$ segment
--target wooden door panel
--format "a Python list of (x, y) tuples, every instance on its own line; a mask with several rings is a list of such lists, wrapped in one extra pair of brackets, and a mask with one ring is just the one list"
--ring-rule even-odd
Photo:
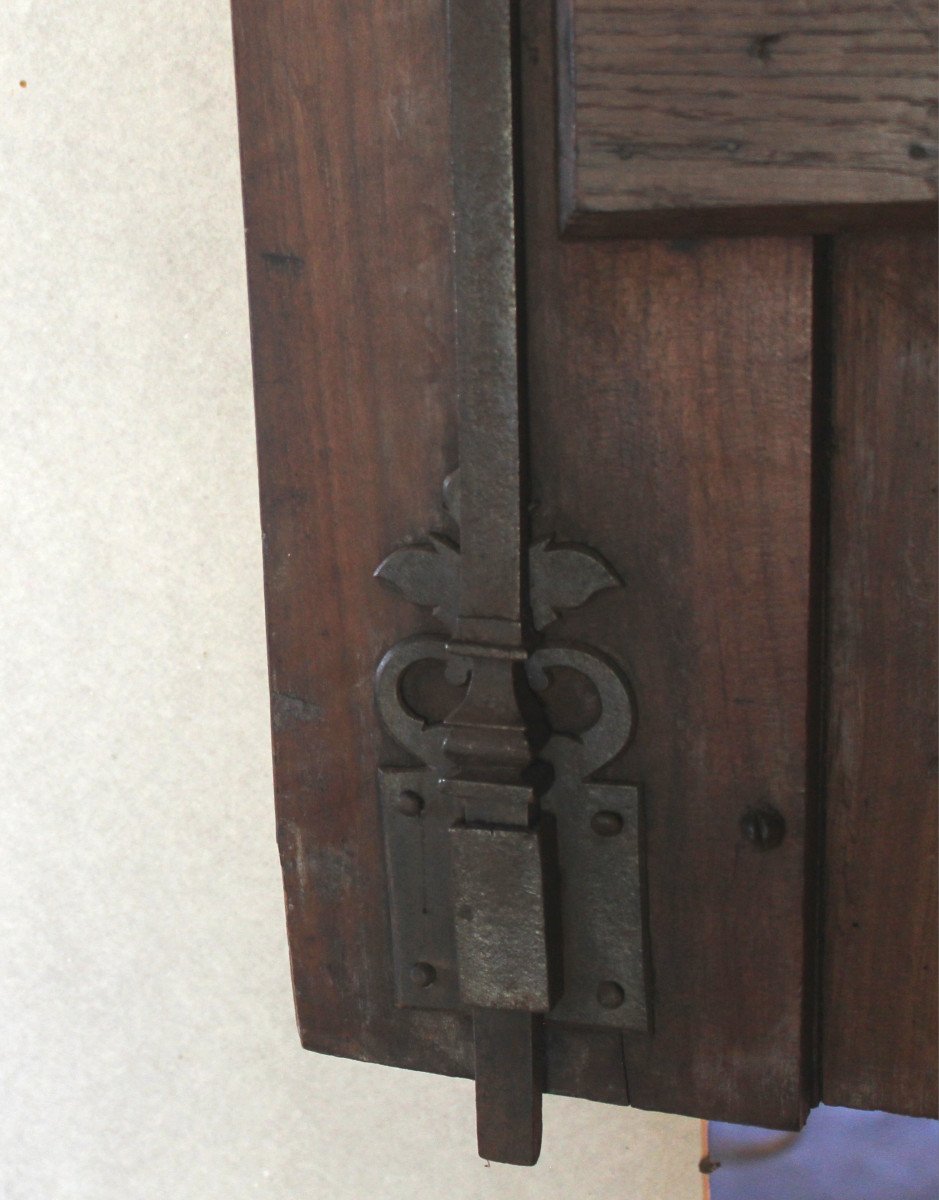
[(560, 0), (561, 217), (570, 232), (603, 234), (802, 231), (812, 233), (899, 217), (906, 221), (935, 212), (937, 12), (934, 4), (918, 0), (900, 6), (887, 0), (851, 0), (834, 5), (816, 0)]
[[(625, 579), (624, 591), (599, 598), (588, 612), (565, 617), (556, 637), (594, 645), (625, 666), (635, 688), (639, 724), (635, 743), (619, 767), (621, 778), (641, 780), (645, 802), (654, 1034), (624, 1037), (628, 1096), (638, 1106), (776, 1126), (798, 1126), (804, 1111), (803, 1006), (805, 1002), (806, 768), (811, 389), (810, 384), (811, 248), (801, 243), (742, 243), (673, 248), (661, 245), (591, 255), (584, 247), (565, 248), (551, 294), (564, 298), (531, 327), (535, 529), (577, 542), (589, 534)], [(744, 838), (740, 824), (749, 810), (766, 806), (783, 814), (788, 831), (781, 847), (759, 854)], [(722, 307), (721, 333), (712, 328), (715, 299)], [(533, 262), (534, 287), (545, 281)]]
[[(645, 798), (654, 1033), (624, 1037), (624, 1054), (630, 1102), (643, 1107), (787, 1127), (800, 1125), (806, 1105), (805, 1053), (806, 791), (812, 404), (813, 247), (810, 239), (578, 243), (558, 240), (554, 194), (555, 162), (552, 132), (535, 118), (551, 102), (551, 29), (546, 6), (532, 0), (525, 5), (528, 345), (535, 533), (595, 545), (627, 581), (562, 620), (557, 636), (597, 646), (626, 667), (636, 691), (639, 733), (618, 769), (620, 778), (641, 780)], [(739, 823), (749, 808), (771, 806), (786, 818), (786, 838), (778, 848), (760, 853), (745, 840)]]
[[(607, 117), (633, 113), (635, 75), (612, 70), (683, 24), (682, 9), (565, 0), (575, 35), (562, 49), (562, 137), (557, 150), (557, 16), (544, 0), (521, 0), (522, 346), (527, 375), (522, 417), (530, 468), (531, 534), (594, 546), (626, 581), (562, 617), (547, 636), (596, 646), (630, 675), (639, 719), (634, 743), (601, 776), (642, 786), (645, 899), (652, 1027), (648, 1035), (546, 1022), (546, 1088), (556, 1092), (718, 1119), (795, 1129), (818, 1097), (815, 1035), (819, 789), (817, 730), (822, 675), (829, 690), (824, 970), (824, 1096), (827, 1101), (930, 1112), (935, 1103), (935, 878), (934, 739), (935, 589), (933, 292), (934, 242), (918, 233), (838, 239), (834, 254), (835, 452), (830, 485), (830, 657), (826, 676), (818, 638), (827, 464), (818, 447), (829, 351), (818, 243), (805, 236), (694, 239), (717, 213), (767, 213), (804, 207), (769, 153), (754, 176), (721, 169), (713, 146), (662, 193), (642, 173), (660, 158), (610, 154)], [(440, 484), (457, 464), (452, 197), (445, 4), (336, 0), (233, 0), (256, 394), (277, 814), (298, 1025), (306, 1048), (466, 1077), (475, 1070), (469, 1017), (397, 1007), (376, 769), (409, 762), (381, 733), (371, 693), (378, 658), (401, 637), (437, 627), (372, 578), (389, 551), (440, 526)], [(860, 151), (850, 138), (840, 152), (818, 131), (820, 211), (862, 203), (882, 214), (897, 203), (922, 212), (924, 154), (899, 157), (884, 120), (872, 133), (873, 183), (851, 179)], [(778, 40), (753, 16), (752, 39), (771, 39), (727, 85), (739, 109), (766, 74), (781, 82), (805, 46), (787, 26)], [(655, 232), (662, 203), (676, 215), (687, 202), (698, 206), (674, 240), (575, 240), (574, 233)], [(415, 709), (443, 717), (455, 702), (441, 673), (408, 677)], [(915, 63), (889, 127), (931, 155), (923, 128), (902, 124), (919, 105)], [(728, 5), (696, 9), (695, 37), (731, 30)], [(550, 716), (568, 729), (563, 686)], [(757, 16), (795, 11), (759, 4)]]
[(834, 356), (829, 652), (829, 754), (827, 810), (822, 1089), (827, 1103), (937, 1116), (937, 1019), (936, 562), (936, 238), (929, 234), (882, 233), (836, 239), (833, 268)]
[(455, 455), (449, 161), (443, 11), (435, 1), (400, 6), (320, 0), (312, 4), (235, 0), (233, 6), (242, 148), (264, 550), (278, 839), (284, 873), (293, 979), (301, 1040), (310, 1049), (450, 1073), (471, 1074), (473, 1057), (463, 1019), (396, 1009), (376, 784), (382, 742), (372, 700), (373, 669), (388, 645), (420, 626), (420, 617), (373, 581), (373, 570), (396, 543), (436, 522), (441, 482)]

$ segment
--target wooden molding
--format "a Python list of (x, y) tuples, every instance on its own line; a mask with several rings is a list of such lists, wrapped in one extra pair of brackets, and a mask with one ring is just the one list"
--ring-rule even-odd
[(834, 7), (819, 0), (713, 0), (705, 5), (676, 0), (558, 0), (560, 221), (564, 232), (582, 236), (675, 235), (800, 232), (821, 233), (893, 222), (925, 223), (935, 215), (937, 150), (936, 95), (937, 16), (933, 3), (848, 0)]

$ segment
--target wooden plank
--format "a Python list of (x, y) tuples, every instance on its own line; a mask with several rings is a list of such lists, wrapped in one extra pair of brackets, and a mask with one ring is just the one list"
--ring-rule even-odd
[[(444, 7), (432, 0), (401, 6), (339, 0), (233, 0), (259, 456), (278, 838), (283, 869), (291, 963), (300, 1036), (307, 1049), (440, 1073), (471, 1076), (474, 1066), (469, 1015), (395, 1008), (388, 905), (377, 795), (377, 766), (407, 765), (407, 756), (382, 738), (372, 699), (374, 669), (382, 653), (407, 634), (440, 628), (372, 579), (374, 568), (395, 546), (441, 527), (440, 485), (457, 462), (451, 257), (451, 203)], [(548, 1089), (622, 1104), (627, 1100), (618, 1039), (613, 1031), (550, 1028), (546, 1031)], [(437, 720), (452, 710), (458, 695), (438, 672), (415, 670), (403, 681), (413, 709)]]
[(830, 679), (823, 1030), (823, 1097), (825, 1103), (937, 1116), (937, 906), (936, 675), (937, 669), (936, 390), (936, 238), (930, 234), (848, 236), (836, 242), (833, 286), (835, 325), (834, 449), (831, 488)]
[(931, 0), (847, 0), (835, 5), (819, 0), (710, 0), (706, 4), (677, 0), (560, 0), (561, 217), (567, 229), (582, 235), (818, 231), (881, 223), (886, 216), (933, 219), (936, 194), (936, 76), (937, 10)]
[[(613, 777), (641, 783), (645, 798), (654, 1032), (605, 1043), (609, 1063), (619, 1062), (631, 1103), (640, 1107), (778, 1127), (799, 1127), (809, 1099), (806, 1006), (807, 861), (811, 855), (806, 791), (811, 460), (813, 249), (809, 239), (591, 243), (561, 242), (557, 235), (554, 144), (550, 126), (540, 119), (553, 97), (551, 15), (541, 0), (524, 0), (523, 17), (529, 379), (535, 533), (590, 544), (625, 577), (625, 589), (603, 593), (552, 628), (550, 637), (595, 645), (627, 669), (636, 692), (639, 734)], [(759, 853), (741, 834), (741, 817), (752, 806), (771, 805), (785, 816), (786, 836), (778, 848)]]
[(436, 0), (418, 0), (405, 6), (350, 0), (233, 0), (247, 238), (264, 550), (278, 837), (284, 874), (292, 968), (300, 1036), (306, 1048), (457, 1074), (472, 1074), (472, 1052), (466, 1021), (454, 1016), (395, 1009), (386, 893), (376, 791), (376, 767), (404, 761), (382, 745), (371, 696), (374, 668), (384, 650), (420, 625), (420, 615), (374, 582), (372, 572), (393, 546), (437, 523), (441, 482), (455, 457), (448, 130), (444, 14)]

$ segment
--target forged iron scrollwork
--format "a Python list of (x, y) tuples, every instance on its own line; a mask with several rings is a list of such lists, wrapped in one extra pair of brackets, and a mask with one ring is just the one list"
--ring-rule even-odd
[[(641, 915), (639, 797), (634, 785), (597, 782), (594, 776), (627, 746), (635, 726), (632, 693), (621, 670), (592, 647), (547, 643), (530, 648), (468, 646), (458, 640), (461, 577), (459, 480), (457, 472), (444, 485), (444, 506), (451, 528), (391, 552), (374, 574), (405, 599), (432, 612), (447, 635), (420, 634), (395, 644), (380, 661), (376, 682), (377, 709), (388, 734), (420, 764), (380, 771), (380, 789), (391, 900), (397, 999), (403, 1006), (474, 1011), (479, 1074), (480, 1034), (494, 1022), (528, 1020), (536, 1012), (570, 1024), (645, 1029), (648, 1023)], [(539, 631), (604, 588), (622, 586), (614, 571), (595, 551), (546, 539), (529, 548), (529, 603)], [(537, 761), (550, 767), (548, 785), (533, 785), (530, 741), (518, 700), (519, 687), (543, 695), (559, 670), (576, 672), (595, 692), (595, 721), (576, 734), (547, 731), (537, 748)], [(413, 710), (403, 695), (407, 672), (429, 661), (443, 666), (450, 684), (462, 688), (461, 701), (446, 720), (431, 721)], [(507, 1047), (518, 1030), (510, 1025), (486, 1045)], [(503, 1145), (500, 1152), (514, 1161), (526, 1155)], [(550, 913), (561, 907), (560, 929), (551, 928)], [(511, 1070), (513, 1058), (504, 1056), (498, 1070)], [(521, 1054), (522, 1076), (533, 1066)]]
[[(599, 553), (585, 546), (555, 543), (551, 537), (533, 543), (528, 552), (528, 597), (534, 628), (541, 633), (566, 610), (579, 607), (600, 591), (621, 586), (621, 580)], [(460, 552), (458, 543), (442, 532), (431, 532), (426, 541), (407, 545), (393, 551), (376, 570), (374, 575), (415, 605), (431, 609), (434, 616), (454, 634), (458, 617), (460, 578)], [(458, 529), (460, 522), (460, 474), (458, 469), (444, 480), (443, 508)]]
[[(540, 1151), (543, 1078), (542, 1018), (562, 1006), (565, 1020), (596, 1024), (643, 1023), (640, 938), (634, 935), (638, 898), (638, 821), (635, 789), (591, 781), (602, 754), (614, 755), (632, 726), (628, 690), (615, 668), (587, 649), (538, 648), (535, 637), (564, 611), (619, 583), (611, 568), (592, 550), (545, 541), (525, 546), (522, 521), (523, 459), (517, 287), (515, 89), (519, 59), (517, 0), (448, 0), (449, 105), (453, 208), (452, 268), (459, 470), (445, 482), (444, 505), (457, 535), (438, 533), (390, 553), (375, 574), (408, 599), (430, 610), (447, 631), (446, 637), (409, 639), (388, 651), (378, 670), (378, 708), (387, 730), (419, 765), (384, 769), (380, 775), (398, 1003), (424, 1008), (461, 1008), (473, 1016), (478, 1150), (484, 1158), (519, 1164), (534, 1164)], [(601, 717), (594, 728), (578, 739), (542, 736), (529, 694), (560, 664), (588, 677), (601, 699)], [(427, 722), (405, 700), (407, 673), (426, 660), (445, 664), (462, 697), (441, 723)], [(572, 934), (574, 920), (592, 922), (598, 931)], [(586, 963), (579, 945), (589, 945), (596, 958)], [(552, 761), (554, 783), (538, 767)]]

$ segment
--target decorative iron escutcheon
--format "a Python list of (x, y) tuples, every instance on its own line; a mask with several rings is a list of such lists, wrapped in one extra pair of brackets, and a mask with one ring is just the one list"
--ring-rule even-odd
[[(390, 648), (377, 669), (377, 706), (387, 731), (415, 760), (414, 767), (382, 769), (379, 782), (390, 892), (397, 1002), (404, 1007), (463, 1010), (473, 1015), (479, 1153), (486, 1159), (532, 1165), (541, 1151), (542, 1019), (643, 1031), (648, 1026), (640, 896), (639, 799), (635, 786), (594, 781), (594, 775), (625, 747), (633, 729), (633, 709), (627, 684), (618, 667), (591, 648), (546, 644), (541, 635), (559, 614), (620, 581), (594, 550), (542, 541), (526, 546), (523, 529), (516, 275), (512, 0), (451, 0), (449, 11), (451, 139), (454, 200), (453, 258), (460, 466), (444, 485), (444, 506), (456, 536), (432, 533), (426, 542), (394, 550), (375, 573), (409, 600), (433, 610), (447, 636), (417, 635)], [(587, 678), (600, 702), (594, 726), (576, 736), (542, 731), (535, 696), (561, 667)], [(463, 698), (442, 722), (431, 723), (409, 708), (402, 691), (407, 671), (428, 660), (442, 664)]]
[[(418, 635), (395, 644), (378, 665), (376, 689), (378, 712), (387, 731), (420, 765), (382, 769), (379, 784), (390, 895), (397, 1002), (406, 1007), (475, 1011), (478, 1070), (480, 1026), (507, 1012), (530, 1024), (534, 1013), (572, 1024), (644, 1030), (648, 1027), (642, 928), (638, 788), (628, 784), (597, 782), (592, 777), (619, 754), (631, 737), (635, 716), (628, 683), (617, 666), (592, 648), (544, 643), (529, 652), (457, 644), (460, 551), (456, 542), (433, 533), (428, 541), (394, 550), (375, 574), (411, 602), (430, 608), (452, 636)], [(540, 1101), (536, 1027), (523, 1044), (516, 1083), (508, 1088), (514, 1056), (504, 1057), (506, 1041), (497, 1037), (487, 1060), (504, 1079), (505, 1098), (490, 1114), (480, 1112), (480, 1153), (491, 1160), (533, 1162), (538, 1154), (537, 1121), (529, 1135), (530, 1114)], [(581, 547), (538, 542), (529, 549), (530, 602), (536, 631), (542, 631), (559, 613), (620, 582), (598, 554)], [(550, 732), (538, 752), (538, 762), (552, 768), (544, 787), (524, 750), (528, 736), (516, 694), (520, 686), (542, 693), (560, 668), (576, 672), (591, 683), (598, 700), (595, 724), (576, 735)], [(444, 665), (450, 683), (464, 687), (464, 700), (445, 722), (431, 723), (410, 708), (402, 691), (409, 670), (430, 660)], [(477, 732), (486, 742), (500, 741), (506, 752), (480, 764), (457, 757), (454, 734), (465, 740)], [(456, 479), (452, 476), (445, 489), (445, 505), (455, 512)]]

